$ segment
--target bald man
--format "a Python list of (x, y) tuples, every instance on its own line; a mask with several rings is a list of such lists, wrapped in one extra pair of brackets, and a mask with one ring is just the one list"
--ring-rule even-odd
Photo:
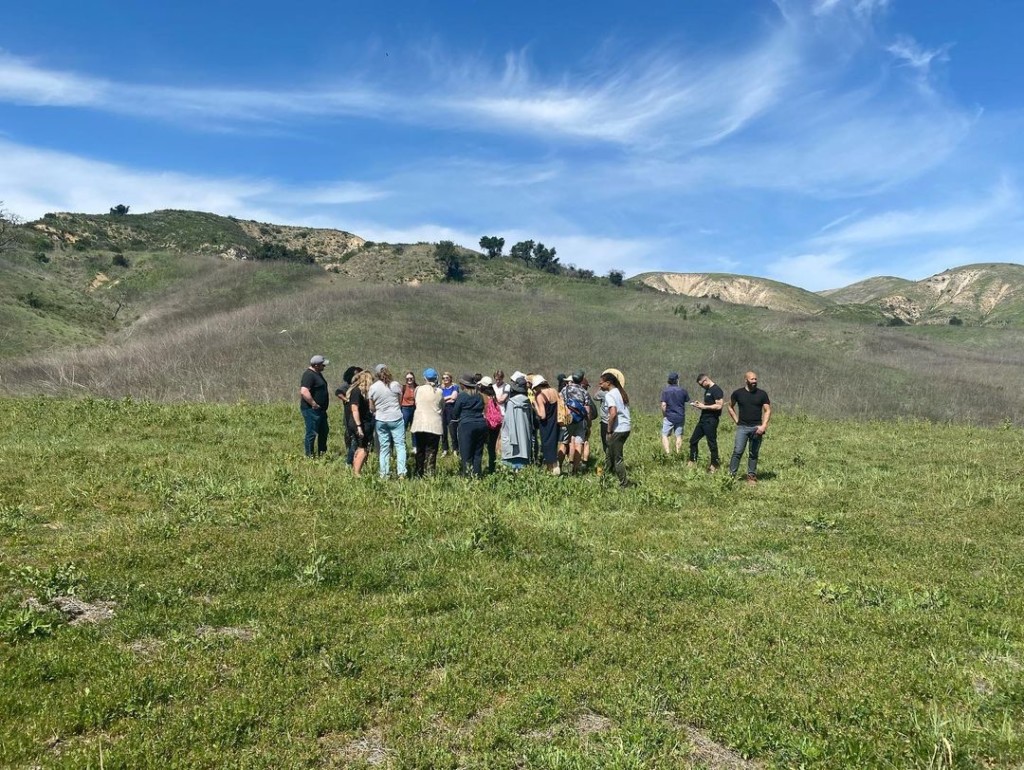
[(749, 442), (746, 482), (752, 485), (757, 483), (757, 465), (760, 446), (771, 416), (771, 405), (769, 397), (765, 391), (758, 388), (758, 378), (756, 372), (748, 371), (745, 375), (745, 386), (734, 391), (731, 396), (728, 411), (736, 426), (735, 444), (729, 467), (730, 475), (735, 476), (738, 470), (741, 457)]

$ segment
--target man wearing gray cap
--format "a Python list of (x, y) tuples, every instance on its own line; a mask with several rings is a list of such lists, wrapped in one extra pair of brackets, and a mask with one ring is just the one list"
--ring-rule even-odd
[(300, 383), (300, 410), (304, 419), (305, 429), (304, 449), (306, 457), (313, 457), (315, 443), (318, 456), (326, 453), (329, 429), (327, 413), (330, 404), (329, 389), (322, 372), (329, 362), (323, 355), (314, 355), (310, 360), (309, 366), (303, 373)]

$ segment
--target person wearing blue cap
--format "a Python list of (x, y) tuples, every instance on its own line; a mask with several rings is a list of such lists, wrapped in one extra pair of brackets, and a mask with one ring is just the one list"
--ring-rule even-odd
[(415, 457), (413, 476), (421, 477), (428, 473), (433, 474), (436, 469), (436, 461), (438, 449), (443, 430), (442, 411), (443, 401), (442, 390), (438, 382), (438, 372), (432, 368), (428, 368), (423, 371), (425, 383), (415, 388), (415, 406), (411, 426), (413, 436)]
[(677, 454), (682, 453), (683, 449), (683, 434), (685, 422), (685, 407), (690, 398), (687, 390), (679, 386), (679, 373), (674, 371), (668, 374), (667, 385), (661, 393), (660, 406), (663, 417), (662, 432), (662, 443), (665, 454), (671, 454), (670, 445), (670, 436), (675, 434), (675, 450)]

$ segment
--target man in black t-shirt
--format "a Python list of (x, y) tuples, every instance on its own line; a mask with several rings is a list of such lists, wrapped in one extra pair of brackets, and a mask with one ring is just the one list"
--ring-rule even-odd
[(724, 391), (705, 373), (700, 373), (697, 378), (697, 382), (704, 390), (703, 401), (691, 401), (691, 406), (699, 410), (700, 414), (698, 422), (691, 435), (689, 444), (690, 448), (689, 466), (695, 465), (698, 457), (698, 446), (702, 437), (706, 438), (710, 456), (709, 472), (713, 473), (718, 470), (720, 462), (717, 438), (719, 422), (724, 402)]
[(326, 454), (329, 429), (327, 413), (330, 404), (329, 389), (322, 372), (329, 361), (321, 355), (315, 355), (310, 360), (309, 367), (304, 371), (300, 381), (300, 411), (303, 417), (305, 426), (304, 451), (307, 457), (313, 457), (315, 443), (318, 455)]
[(771, 416), (770, 400), (767, 393), (757, 387), (758, 379), (756, 373), (748, 371), (745, 376), (745, 387), (738, 389), (732, 393), (728, 410), (737, 427), (734, 449), (730, 462), (730, 474), (735, 476), (738, 470), (740, 458), (749, 442), (749, 448), (746, 479), (748, 484), (756, 484), (756, 474), (759, 449)]

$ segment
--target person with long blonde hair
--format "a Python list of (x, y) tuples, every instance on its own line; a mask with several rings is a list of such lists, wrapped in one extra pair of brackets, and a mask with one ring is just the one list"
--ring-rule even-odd
[(375, 432), (374, 419), (370, 408), (369, 395), (369, 390), (373, 381), (373, 374), (367, 370), (362, 370), (355, 374), (347, 394), (348, 398), (348, 408), (350, 412), (355, 440), (355, 449), (352, 465), (355, 476), (360, 476), (364, 464), (367, 458)]

